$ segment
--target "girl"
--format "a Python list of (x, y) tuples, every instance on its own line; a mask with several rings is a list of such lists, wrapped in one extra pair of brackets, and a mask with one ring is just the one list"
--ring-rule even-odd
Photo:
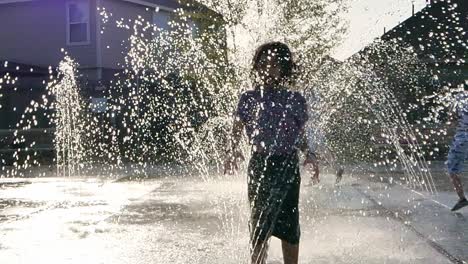
[(278, 42), (271, 42), (259, 47), (254, 57), (251, 75), (254, 81), (255, 88), (242, 94), (237, 109), (234, 124), (231, 149), (225, 164), (225, 172), (231, 172), (238, 167), (238, 162), (243, 159), (238, 148), (242, 133), (245, 129), (252, 149), (252, 153), (248, 168), (248, 195), (251, 211), (250, 225), (251, 257), (252, 264), (263, 264), (266, 260), (268, 240), (272, 236), (278, 237), (282, 242), (284, 264), (297, 264), (298, 260), (300, 233), (298, 204), (300, 183), (298, 150), (302, 150), (306, 155), (305, 164), (312, 164), (318, 175), (318, 166), (315, 154), (309, 151), (304, 133), (305, 125), (308, 118), (306, 101), (300, 93), (288, 90), (287, 85), (293, 81), (293, 70), (295, 66), (290, 49), (285, 44)]

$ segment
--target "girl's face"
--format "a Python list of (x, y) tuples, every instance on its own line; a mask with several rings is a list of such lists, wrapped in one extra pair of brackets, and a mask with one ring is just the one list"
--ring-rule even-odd
[(259, 77), (267, 84), (271, 84), (281, 79), (282, 75), (280, 64), (278, 57), (273, 54), (270, 54), (266, 53), (262, 55), (261, 56), (259, 60), (258, 69)]

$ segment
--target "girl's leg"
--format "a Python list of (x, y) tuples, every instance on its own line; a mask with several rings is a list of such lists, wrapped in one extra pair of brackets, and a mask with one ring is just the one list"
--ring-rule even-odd
[(452, 145), (449, 151), (447, 164), (448, 168), (449, 175), (452, 182), (455, 190), (458, 196), (459, 196), (459, 200), (456, 205), (452, 209), (452, 211), (456, 211), (468, 205), (468, 201), (466, 200), (460, 175), (463, 171), (463, 164), (465, 160), (468, 153), (468, 134), (464, 133), (457, 132), (452, 143)]
[(284, 240), (282, 240), (282, 247), (284, 264), (298, 264), (299, 250), (299, 245), (294, 245)]
[(460, 199), (461, 200), (466, 198), (464, 192), (463, 185), (460, 176), (457, 174), (453, 173), (449, 175), (454, 186), (454, 188), (456, 192)]
[(463, 132), (457, 132), (454, 137), (451, 147), (450, 147), (447, 159), (447, 165), (450, 178), (453, 184), (455, 190), (460, 199), (465, 199), (462, 182), (459, 175), (463, 172), (464, 162), (468, 155), (468, 135)]
[(450, 174), (451, 179), (455, 190), (460, 199), (459, 200), (452, 209), (452, 211), (457, 211), (467, 206), (468, 206), (468, 201), (465, 196), (461, 179), (459, 175), (457, 174)]

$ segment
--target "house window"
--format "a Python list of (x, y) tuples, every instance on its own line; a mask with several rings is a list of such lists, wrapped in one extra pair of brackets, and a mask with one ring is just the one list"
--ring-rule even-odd
[(71, 1), (67, 3), (67, 44), (71, 45), (82, 44), (90, 44), (90, 6), (88, 1), (84, 0), (85, 1)]

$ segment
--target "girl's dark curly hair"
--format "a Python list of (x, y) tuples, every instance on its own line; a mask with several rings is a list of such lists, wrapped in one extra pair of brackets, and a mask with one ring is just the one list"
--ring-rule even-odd
[(292, 53), (290, 49), (286, 44), (279, 42), (270, 42), (260, 46), (256, 51), (253, 60), (253, 64), (251, 72), (251, 76), (255, 81), (260, 65), (261, 59), (264, 54), (272, 54), (276, 57), (280, 67), (281, 71), (281, 77), (279, 81), (281, 83), (291, 81), (296, 65), (293, 59)]

